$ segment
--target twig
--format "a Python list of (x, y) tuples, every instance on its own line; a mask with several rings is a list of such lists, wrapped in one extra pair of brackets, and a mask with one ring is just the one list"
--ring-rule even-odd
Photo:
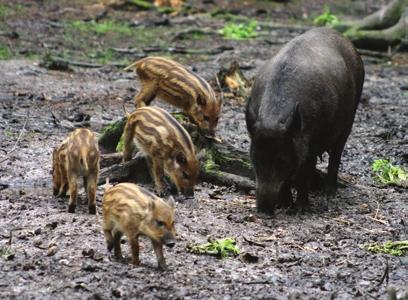
[(25, 121), (17, 139), (11, 150), (5, 154), (8, 156), (4, 158), (4, 159), (0, 161), (0, 163), (2, 163), (10, 158), (10, 156), (9, 155), (15, 151), (17, 147), (17, 146), (20, 141), (25, 130), (25, 128), (28, 122), (29, 118), (30, 109), (27, 110), (27, 115)]
[(253, 241), (249, 239), (245, 236), (243, 236), (243, 238), (247, 243), (248, 241), (249, 245), (253, 245), (265, 248), (266, 246), (267, 245), (254, 241)]
[(384, 280), (386, 281), (386, 285), (388, 285), (389, 279), (389, 267), (388, 260), (386, 260), (386, 264), (383, 275), (382, 276), (380, 279), (379, 283), (376, 285), (379, 286), (384, 282)]
[(220, 91), (221, 97), (221, 103), (224, 103), (224, 94), (219, 80), (218, 75), (215, 75), (216, 82), (218, 87)]

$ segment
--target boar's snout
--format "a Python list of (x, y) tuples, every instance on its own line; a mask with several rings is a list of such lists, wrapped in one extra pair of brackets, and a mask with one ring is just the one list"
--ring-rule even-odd
[(275, 208), (281, 208), (290, 206), (292, 202), (291, 194), (289, 186), (283, 182), (276, 184), (272, 184), (269, 182), (264, 182), (266, 183), (257, 184), (256, 192), (257, 206), (257, 211), (267, 213), (272, 213)]
[(165, 245), (170, 248), (173, 248), (175, 244), (175, 242), (173, 241), (168, 241)]
[(162, 242), (163, 240), (163, 245), (164, 243), (167, 247), (172, 248), (175, 246), (175, 240), (174, 235), (170, 232), (166, 232), (163, 237)]

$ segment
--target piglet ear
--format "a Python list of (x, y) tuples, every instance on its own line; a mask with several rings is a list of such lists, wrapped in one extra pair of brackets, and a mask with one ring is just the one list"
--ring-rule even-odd
[(176, 162), (181, 165), (185, 165), (187, 164), (187, 160), (185, 156), (182, 152), (179, 152), (176, 157)]
[(175, 208), (175, 203), (174, 198), (170, 195), (167, 201), (167, 203), (171, 208), (172, 209), (174, 210)]
[(197, 98), (197, 103), (202, 106), (205, 106), (206, 105), (206, 101), (205, 97), (199, 96)]
[(155, 201), (153, 200), (149, 202), (149, 211), (153, 211), (155, 208)]

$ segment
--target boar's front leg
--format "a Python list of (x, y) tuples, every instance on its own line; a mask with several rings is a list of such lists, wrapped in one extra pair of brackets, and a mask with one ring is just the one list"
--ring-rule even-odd
[(150, 105), (151, 101), (153, 101), (156, 96), (157, 92), (158, 86), (157, 82), (153, 80), (149, 81), (143, 81), (142, 83), (142, 87), (139, 93), (134, 97), (135, 103), (137, 108)]
[(140, 264), (139, 255), (139, 245), (138, 236), (134, 237), (131, 236), (133, 235), (128, 236), (128, 237), (131, 248), (132, 256), (132, 261), (131, 263), (136, 266)]
[(163, 247), (162, 243), (155, 241), (152, 240), (152, 246), (153, 244), (154, 251), (156, 255), (158, 263), (158, 268), (161, 269), (166, 269), (166, 265), (164, 256), (163, 251)]
[(113, 236), (112, 245), (113, 243), (114, 254), (115, 258), (120, 259), (122, 258), (122, 255), (120, 241), (123, 233), (119, 231), (114, 231)]
[(69, 201), (68, 212), (70, 213), (74, 213), (76, 208), (77, 200), (77, 176), (74, 172), (70, 172), (68, 175), (68, 179), (70, 195)]
[(317, 160), (317, 156), (312, 156), (307, 159), (304, 165), (300, 169), (296, 184), (297, 195), (295, 205), (296, 210), (304, 211), (308, 207), (309, 203), (308, 197), (311, 180), (310, 179), (313, 175)]

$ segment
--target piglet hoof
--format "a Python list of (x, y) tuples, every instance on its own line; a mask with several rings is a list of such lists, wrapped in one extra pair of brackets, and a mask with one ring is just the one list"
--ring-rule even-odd
[(76, 207), (76, 205), (72, 204), (68, 206), (68, 212), (71, 213), (75, 213)]
[(54, 196), (58, 196), (59, 192), (59, 190), (57, 189), (53, 189), (53, 194)]
[(89, 214), (96, 214), (96, 206), (94, 205), (89, 205), (88, 210), (89, 208)]
[(107, 248), (108, 252), (111, 252), (113, 248), (113, 242), (107, 242)]
[(131, 264), (135, 266), (139, 266), (140, 264), (140, 260), (138, 259), (132, 259), (131, 262)]
[(158, 265), (158, 269), (159, 271), (163, 271), (167, 270), (167, 265), (164, 263)]
[(328, 196), (335, 196), (335, 195), (337, 191), (337, 186), (332, 184), (327, 184), (325, 188), (325, 191)]

